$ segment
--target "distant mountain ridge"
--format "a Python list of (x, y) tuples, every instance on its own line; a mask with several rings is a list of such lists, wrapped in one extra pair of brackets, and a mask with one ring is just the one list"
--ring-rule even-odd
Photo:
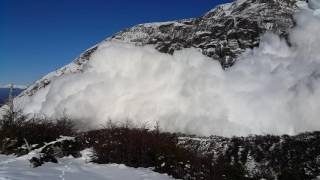
[[(9, 96), (10, 88), (11, 85), (9, 84), (7, 85), (0, 85), (0, 105), (2, 105), (7, 101)], [(26, 86), (22, 85), (14, 85), (13, 88), (13, 96), (17, 96), (26, 89)]]
[[(19, 85), (13, 84), (13, 88), (20, 89), (25, 89), (28, 87), (25, 85)], [(0, 84), (0, 88), (10, 88), (11, 86), (11, 84), (7, 84), (3, 85), (5, 84)]]

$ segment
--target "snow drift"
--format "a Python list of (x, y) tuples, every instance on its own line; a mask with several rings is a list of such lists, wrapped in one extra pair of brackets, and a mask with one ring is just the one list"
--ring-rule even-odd
[(200, 135), (209, 135), (213, 134), (226, 136), (270, 133), (275, 134), (293, 134), (306, 131), (320, 130), (320, 35), (320, 23), (319, 10), (305, 9), (296, 16), (297, 25), (290, 33), (291, 46), (287, 45), (286, 41), (273, 34), (265, 34), (261, 40), (260, 47), (246, 52), (239, 58), (234, 66), (224, 71), (218, 62), (208, 58), (195, 49), (184, 49), (171, 55), (160, 53), (151, 46), (138, 47), (131, 44), (113, 41), (102, 43), (85, 66), (82, 73), (65, 75), (58, 78), (32, 96), (15, 99), (15, 104), (24, 108), (25, 113), (42, 114), (49, 117), (57, 117), (66, 114), (71, 117), (86, 122), (91, 127), (96, 127), (111, 119), (118, 122), (124, 122), (130, 120), (139, 125), (144, 124), (152, 128), (158, 121), (162, 130), (177, 132), (194, 133)]
[[(135, 180), (143, 180), (147, 179), (152, 180), (174, 180), (167, 175), (154, 172), (149, 169), (145, 168), (131, 168), (126, 166), (122, 164), (114, 164), (100, 165), (87, 162), (90, 161), (90, 157), (87, 157), (82, 153), (82, 158), (75, 159), (71, 157), (67, 157), (59, 159), (59, 163), (47, 163), (40, 167), (36, 168), (31, 168), (29, 163), (27, 159), (28, 155), (20, 157), (0, 155), (0, 179), (3, 180), (69, 180), (88, 180), (92, 179), (97, 180), (104, 180), (108, 179), (117, 180), (122, 180), (126, 179)], [(88, 153), (85, 151), (81, 152), (84, 153)]]

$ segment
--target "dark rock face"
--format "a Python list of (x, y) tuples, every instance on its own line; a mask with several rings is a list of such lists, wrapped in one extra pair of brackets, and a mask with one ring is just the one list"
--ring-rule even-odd
[(193, 47), (198, 48), (203, 54), (220, 61), (223, 67), (228, 67), (232, 65), (236, 59), (238, 55), (242, 53), (245, 49), (259, 46), (260, 36), (267, 31), (275, 33), (281, 36), (286, 37), (288, 30), (294, 25), (293, 14), (298, 8), (296, 4), (297, 0), (253, 0), (239, 1), (239, 0), (232, 3), (222, 5), (212, 10), (203, 16), (198, 18), (161, 23), (142, 24), (123, 31), (110, 38), (128, 42), (133, 42), (139, 45), (153, 44), (161, 52), (168, 53), (172, 53), (176, 50)]

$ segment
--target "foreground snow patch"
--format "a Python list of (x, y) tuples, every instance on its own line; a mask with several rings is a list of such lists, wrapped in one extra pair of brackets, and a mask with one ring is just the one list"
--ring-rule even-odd
[(124, 165), (114, 164), (102, 165), (87, 163), (84, 158), (76, 159), (71, 157), (60, 159), (58, 164), (51, 163), (47, 163), (40, 167), (36, 168), (31, 168), (29, 162), (24, 158), (19, 158), (12, 156), (0, 155), (0, 180), (170, 180), (174, 179), (169, 176), (157, 173), (145, 168), (129, 168)]

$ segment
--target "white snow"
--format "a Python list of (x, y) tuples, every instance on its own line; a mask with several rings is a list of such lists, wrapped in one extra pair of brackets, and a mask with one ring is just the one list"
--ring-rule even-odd
[(226, 15), (227, 16), (231, 14), (231, 7), (235, 4), (233, 3), (224, 3), (226, 4), (219, 5), (216, 7), (212, 9), (205, 14), (205, 16), (210, 14), (211, 13), (217, 10), (217, 9), (221, 9), (220, 10), (221, 13), (218, 13), (216, 16)]
[(7, 113), (10, 107), (7, 105), (2, 105), (4, 106), (0, 106), (0, 119)]
[(158, 22), (146, 23), (140, 24), (137, 26), (141, 25), (139, 26), (150, 27), (159, 27), (157, 26), (171, 25), (178, 26), (185, 25), (176, 21), (167, 21), (165, 22)]
[[(50, 143), (47, 143), (43, 146), (37, 149), (35, 149), (27, 154), (23, 156), (19, 157), (19, 159), (31, 159), (33, 157), (37, 157), (39, 158), (41, 153), (40, 153), (44, 148), (48, 146), (56, 143), (59, 142), (65, 141), (66, 140), (73, 141), (76, 139), (73, 137), (63, 136), (59, 136), (61, 137), (57, 139), (57, 140), (49, 142)], [(86, 156), (84, 157), (88, 157), (88, 154), (89, 150), (85, 150), (87, 151), (84, 151)]]
[(200, 31), (196, 32), (196, 35), (201, 36), (199, 35), (211, 34), (213, 32), (207, 31)]
[(259, 173), (257, 172), (258, 170), (257, 168), (258, 164), (250, 154), (250, 151), (247, 156), (247, 160), (245, 164), (245, 167), (248, 172), (251, 178), (254, 174)]
[(0, 180), (174, 180), (167, 175), (154, 172), (150, 169), (144, 168), (134, 168), (126, 167), (125, 165), (117, 164), (100, 165), (86, 162), (83, 158), (76, 159), (74, 158), (68, 157), (60, 159), (58, 164), (51, 163), (47, 163), (37, 168), (32, 168), (29, 163), (25, 158), (19, 158), (12, 156), (0, 155)]

